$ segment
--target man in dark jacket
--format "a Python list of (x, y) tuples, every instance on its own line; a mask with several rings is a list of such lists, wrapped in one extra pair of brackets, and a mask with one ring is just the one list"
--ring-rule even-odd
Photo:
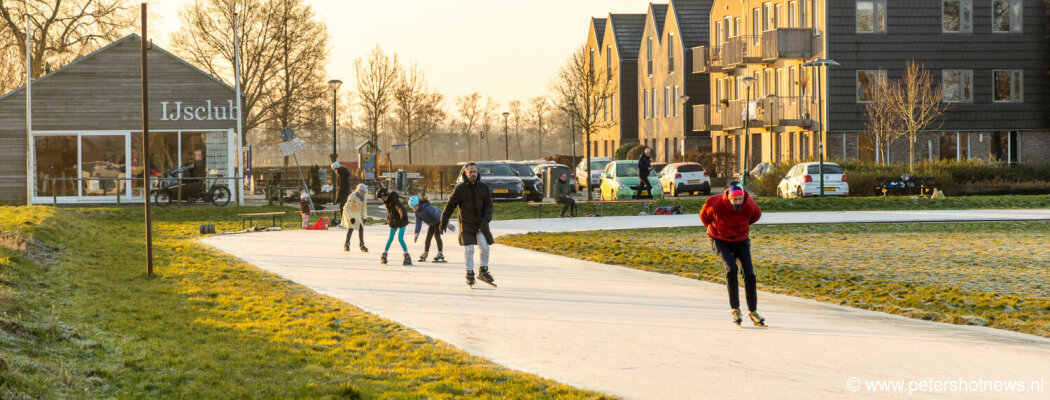
[(488, 226), (493, 216), (493, 205), (490, 189), (480, 179), (476, 163), (470, 162), (465, 165), (462, 170), (462, 183), (457, 184), (444, 208), (441, 218), (441, 232), (446, 230), (453, 212), (458, 208), (459, 232), (459, 242), (465, 249), (466, 283), (472, 287), (475, 282), (473, 267), (473, 256), (475, 244), (480, 248), (480, 267), (478, 278), (487, 283), (495, 286), (493, 277), (488, 272), (489, 246), (495, 242)]
[(571, 210), (570, 216), (575, 217), (576, 206), (575, 201), (570, 195), (572, 189), (567, 178), (567, 174), (563, 173), (559, 177), (559, 179), (555, 181), (554, 186), (553, 193), (556, 203), (563, 204), (563, 208), (561, 212), (561, 217), (564, 217), (567, 210)]
[(337, 192), (336, 201), (338, 205), (337, 210), (342, 210), (346, 202), (351, 191), (349, 180), (350, 178), (350, 171), (338, 162), (333, 162), (332, 167), (337, 178), (336, 181), (336, 194)]
[(711, 196), (707, 199), (700, 212), (700, 219), (707, 228), (707, 234), (711, 239), (712, 248), (722, 261), (726, 269), (726, 277), (733, 322), (739, 325), (743, 319), (739, 309), (738, 264), (743, 271), (749, 316), (756, 326), (765, 327), (764, 319), (757, 312), (757, 284), (751, 258), (749, 234), (749, 227), (760, 219), (761, 212), (756, 202), (734, 181), (723, 194)]
[(652, 185), (649, 181), (649, 176), (651, 168), (651, 162), (650, 155), (651, 151), (650, 148), (646, 147), (643, 152), (638, 161), (638, 168), (640, 183), (638, 197), (642, 197), (640, 193), (645, 190), (651, 198)]

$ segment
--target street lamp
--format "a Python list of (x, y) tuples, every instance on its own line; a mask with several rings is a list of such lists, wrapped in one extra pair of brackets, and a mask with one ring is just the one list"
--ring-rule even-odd
[(572, 162), (576, 162), (576, 156), (575, 133), (574, 128), (575, 130), (575, 102), (570, 100), (567, 111), (570, 117), (570, 131), (572, 146), (572, 153), (573, 155)]
[(330, 156), (332, 163), (336, 162), (338, 158), (337, 149), (337, 91), (342, 82), (341, 80), (333, 79), (328, 82), (333, 92), (333, 141), (332, 145), (333, 149)]
[(749, 124), (750, 118), (750, 94), (752, 86), (757, 79), (753, 77), (744, 77), (743, 80), (747, 89), (747, 100), (745, 104), (743, 115), (744, 119), (745, 131), (743, 170), (741, 174), (741, 185), (746, 188), (746, 182), (748, 171), (749, 154), (750, 148), (749, 142), (750, 136)]
[[(691, 131), (692, 127), (683, 125), (682, 145), (679, 149), (680, 154), (684, 157), (684, 151), (685, 143), (685, 139), (687, 135), (687, 132)], [(686, 95), (683, 95), (679, 97), (683, 114), (692, 112), (685, 107), (690, 97)], [(672, 160), (668, 160), (669, 162)]]
[(820, 177), (820, 196), (824, 197), (824, 183), (823, 164), (824, 159), (823, 148), (824, 132), (825, 128), (823, 124), (823, 108), (822, 93), (821, 74), (819, 70), (819, 66), (839, 66), (840, 64), (833, 60), (829, 59), (818, 58), (801, 65), (810, 67), (817, 66), (818, 70), (816, 86), (818, 91), (818, 115), (819, 120), (818, 137), (818, 150), (819, 156), (818, 173)]
[(502, 114), (504, 118), (505, 138), (505, 159), (510, 161), (509, 154), (509, 141), (508, 126), (507, 119), (510, 114), (509, 112), (503, 112)]

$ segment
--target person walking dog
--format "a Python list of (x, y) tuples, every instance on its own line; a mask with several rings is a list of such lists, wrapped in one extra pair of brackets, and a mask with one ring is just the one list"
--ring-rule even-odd
[(466, 274), (466, 282), (471, 288), (475, 284), (474, 261), (473, 255), (475, 245), (480, 249), (480, 267), (478, 279), (495, 287), (494, 280), (489, 271), (489, 259), (490, 245), (495, 242), (488, 226), (493, 216), (493, 204), (490, 191), (486, 184), (481, 182), (477, 166), (473, 161), (464, 166), (461, 173), (462, 182), (456, 185), (451, 196), (445, 206), (441, 218), (441, 231), (444, 232), (449, 226), (449, 221), (453, 213), (458, 209), (459, 231), (459, 243), (464, 247)]
[(749, 239), (749, 227), (760, 219), (761, 211), (758, 205), (745, 190), (733, 182), (724, 193), (709, 197), (705, 202), (699, 214), (701, 221), (707, 228), (707, 234), (711, 241), (712, 250), (719, 256), (725, 267), (732, 321), (740, 326), (742, 316), (739, 306), (739, 289), (737, 277), (738, 271), (742, 270), (745, 284), (745, 294), (750, 318), (757, 327), (766, 327), (765, 319), (757, 313), (757, 282), (751, 256), (751, 243)]

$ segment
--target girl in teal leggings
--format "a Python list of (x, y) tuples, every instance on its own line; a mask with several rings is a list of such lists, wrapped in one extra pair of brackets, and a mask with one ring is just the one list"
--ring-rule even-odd
[(387, 254), (396, 233), (399, 243), (404, 252), (404, 256), (403, 265), (412, 265), (411, 257), (407, 250), (407, 246), (404, 240), (404, 234), (408, 221), (408, 213), (406, 207), (401, 203), (399, 195), (395, 192), (390, 191), (384, 187), (379, 187), (376, 192), (376, 196), (384, 202), (387, 213), (387, 221), (390, 228), (390, 233), (383, 253), (381, 257), (381, 263), (387, 265)]

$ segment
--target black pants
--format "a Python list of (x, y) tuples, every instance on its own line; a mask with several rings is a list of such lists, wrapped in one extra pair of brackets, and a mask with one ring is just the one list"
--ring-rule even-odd
[[(354, 231), (352, 227), (353, 226), (349, 226), (347, 232), (344, 244), (345, 246), (349, 246), (352, 235)], [(363, 238), (363, 224), (358, 227), (359, 235), (359, 240), (360, 246), (364, 247)]]
[(738, 263), (744, 278), (746, 299), (749, 311), (756, 311), (757, 305), (757, 285), (752, 263), (749, 239), (738, 242), (729, 242), (711, 238), (712, 248), (722, 261), (726, 270), (726, 278), (730, 303), (731, 307), (735, 309), (739, 308)]
[(651, 196), (652, 186), (648, 179), (648, 172), (644, 175), (639, 176), (640, 179), (639, 192), (638, 196), (641, 196), (640, 192), (643, 190), (649, 191), (649, 196)]
[(429, 253), (430, 247), (431, 239), (432, 237), (436, 240), (437, 248), (439, 253), (443, 252), (443, 245), (441, 237), (441, 233), (439, 229), (439, 224), (429, 226), (425, 242), (425, 252)]
[(558, 199), (558, 203), (563, 204), (563, 208), (561, 212), (561, 216), (564, 217), (567, 210), (570, 210), (570, 215), (575, 217), (576, 211), (576, 207), (575, 200), (567, 196), (562, 198)]

